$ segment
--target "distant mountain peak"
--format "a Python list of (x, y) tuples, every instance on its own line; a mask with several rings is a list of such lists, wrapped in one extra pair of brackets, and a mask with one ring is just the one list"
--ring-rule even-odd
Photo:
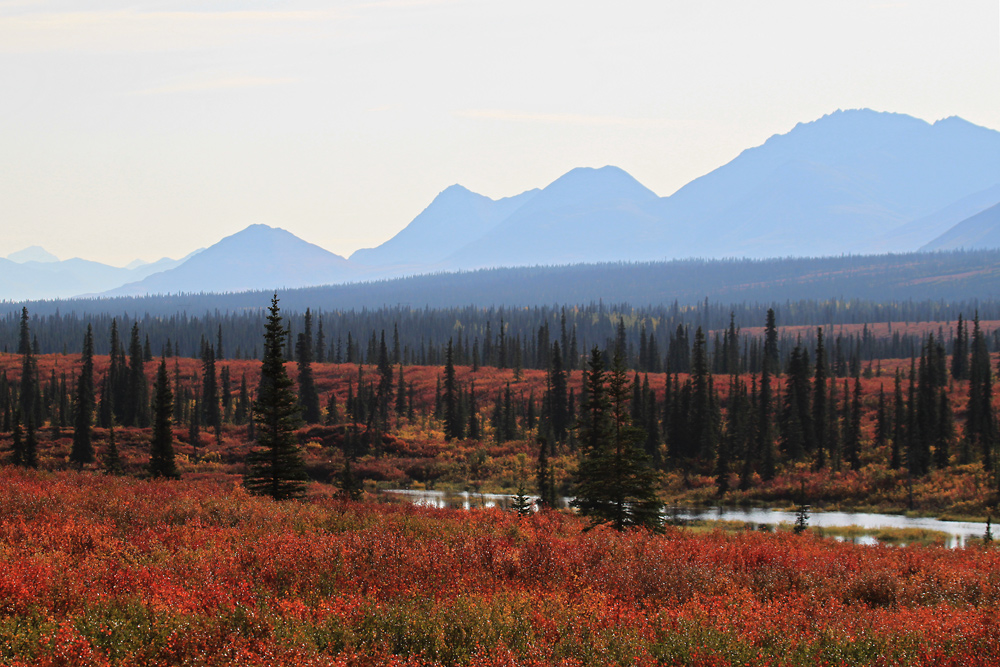
[(597, 200), (604, 200), (620, 198), (637, 199), (658, 199), (658, 195), (647, 188), (624, 170), (616, 166), (608, 165), (600, 168), (582, 167), (574, 168), (551, 183), (542, 192), (546, 198), (559, 197), (559, 199), (574, 197), (583, 202)]
[(9, 254), (5, 259), (18, 263), (35, 262), (46, 263), (59, 262), (59, 258), (38, 245), (34, 245)]

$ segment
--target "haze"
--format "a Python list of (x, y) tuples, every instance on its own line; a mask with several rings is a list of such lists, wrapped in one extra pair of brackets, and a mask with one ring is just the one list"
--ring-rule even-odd
[(667, 3), (390, 1), (386, 2), (92, 2), (0, 0), (0, 257), (35, 243), (63, 258), (76, 256), (121, 265), (138, 258), (178, 257), (254, 223), (275, 224), (341, 255), (385, 241), (411, 220), (439, 191), (456, 182), (496, 199), (547, 183), (576, 166), (619, 165), (662, 196), (735, 157), (744, 148), (838, 108), (870, 107), (934, 120), (955, 114), (986, 127), (1000, 128), (1000, 13), (997, 2), (734, 2)]

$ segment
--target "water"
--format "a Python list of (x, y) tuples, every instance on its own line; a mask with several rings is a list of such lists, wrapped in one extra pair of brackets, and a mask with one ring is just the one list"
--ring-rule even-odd
[[(883, 528), (932, 530), (947, 534), (946, 545), (951, 548), (964, 546), (970, 538), (981, 538), (985, 533), (987, 524), (978, 522), (947, 521), (931, 518), (911, 518), (906, 516), (874, 513), (824, 512), (815, 511), (809, 513), (809, 527), (843, 527), (852, 526), (867, 530), (875, 530)], [(703, 509), (673, 508), (667, 509), (667, 516), (681, 520), (709, 520), (738, 521), (759, 525), (795, 524), (796, 511), (755, 508), (716, 507)], [(858, 543), (875, 543), (874, 538), (859, 538)]]
[[(906, 529), (910, 528), (937, 531), (947, 535), (946, 545), (951, 548), (964, 546), (971, 538), (981, 538), (985, 533), (987, 524), (978, 522), (946, 521), (930, 518), (912, 518), (898, 515), (870, 513), (830, 512), (810, 512), (809, 527), (855, 527), (867, 530), (875, 530), (883, 528)], [(795, 511), (762, 508), (718, 507), (699, 509), (673, 507), (665, 510), (666, 516), (674, 520), (736, 521), (754, 525), (794, 524), (796, 517)], [(382, 493), (404, 496), (413, 504), (439, 508), (455, 508), (464, 509), (496, 507), (509, 508), (513, 499), (512, 495), (465, 492), (454, 492), (415, 490), (387, 490)], [(876, 544), (876, 538), (865, 536), (856, 538), (856, 542), (862, 544)], [(563, 504), (568, 504), (569, 498), (562, 498)], [(529, 500), (536, 501), (537, 497), (529, 496)]]

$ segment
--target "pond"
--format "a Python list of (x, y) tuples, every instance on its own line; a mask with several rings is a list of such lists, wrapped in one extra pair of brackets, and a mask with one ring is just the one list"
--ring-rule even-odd
[[(947, 534), (946, 547), (962, 547), (972, 538), (982, 538), (986, 530), (986, 524), (979, 522), (949, 521), (920, 517), (914, 518), (892, 514), (812, 511), (809, 515), (808, 525), (813, 528), (854, 527), (866, 530), (891, 529), (910, 529), (935, 531)], [(668, 517), (679, 520), (736, 521), (757, 525), (795, 524), (796, 511), (762, 508), (714, 507), (701, 509), (683, 508), (669, 508), (665, 511)], [(860, 539), (866, 543), (874, 543), (873, 539)]]
[[(931, 518), (915, 518), (891, 514), (812, 511), (808, 523), (811, 528), (852, 527), (873, 531), (880, 529), (907, 529), (937, 531), (946, 535), (945, 545), (952, 548), (964, 546), (969, 540), (982, 538), (986, 530), (986, 524), (981, 522), (947, 521)], [(665, 515), (675, 522), (696, 521), (734, 521), (756, 526), (764, 525), (775, 526), (784, 523), (791, 525), (795, 523), (797, 513), (793, 510), (733, 507), (689, 508), (671, 507), (665, 509)], [(393, 489), (381, 491), (387, 494), (402, 496), (414, 504), (431, 507), (467, 509), (489, 507), (510, 508), (513, 496), (506, 494)], [(874, 538), (863, 536), (855, 539), (860, 543), (876, 543)], [(568, 504), (569, 498), (562, 498), (563, 505)]]

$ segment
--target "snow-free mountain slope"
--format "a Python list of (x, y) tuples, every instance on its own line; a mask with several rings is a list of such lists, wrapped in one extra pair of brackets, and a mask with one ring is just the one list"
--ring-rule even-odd
[(31, 261), (42, 263), (58, 262), (59, 258), (46, 250), (40, 246), (32, 245), (19, 251), (13, 252), (7, 255), (6, 259), (16, 263), (23, 263)]
[(539, 190), (532, 190), (512, 197), (496, 200), (474, 193), (459, 185), (453, 185), (439, 194), (424, 211), (393, 237), (376, 248), (358, 250), (350, 256), (350, 261), (362, 264), (384, 266), (418, 264), (435, 264), (470, 242), (480, 238), (525, 202), (530, 200)]
[(449, 268), (473, 269), (482, 267), (572, 263), (625, 259), (653, 259), (643, 250), (660, 235), (663, 222), (659, 216), (660, 198), (618, 167), (607, 166), (599, 169), (577, 168), (567, 173), (536, 194), (482, 237), (455, 252), (444, 263)]
[(975, 250), (1000, 248), (1000, 203), (997, 204), (957, 224), (949, 230), (920, 249), (928, 251), (962, 249)]
[(728, 164), (692, 182), (669, 198), (665, 213), (682, 229), (698, 231), (679, 245), (689, 254), (709, 256), (737, 256), (828, 255), (854, 251), (899, 227), (1000, 182), (1000, 133), (953, 118), (931, 124), (900, 114), (859, 110), (838, 112), (793, 129), (743, 153)]
[(154, 274), (142, 280), (110, 291), (106, 295), (163, 294), (213, 292), (230, 292), (257, 289), (287, 288), (337, 283), (353, 278), (357, 274), (346, 259), (299, 238), (284, 229), (255, 224), (212, 245), (175, 268)]
[[(745, 150), (731, 162), (687, 184), (668, 198), (659, 198), (619, 168), (575, 169), (531, 197), (500, 221), (486, 215), (496, 213), (489, 200), (461, 188), (449, 188), (400, 234), (376, 249), (359, 251), (351, 258), (373, 265), (406, 265), (412, 269), (469, 268), (612, 260), (625, 261), (693, 257), (729, 257), (822, 256), (875, 249), (896, 252), (915, 249), (941, 232), (935, 228), (966, 208), (958, 207), (942, 217), (903, 229), (907, 226), (1000, 183), (1000, 133), (954, 117), (931, 123), (902, 114), (841, 110), (772, 137), (759, 146)], [(898, 248), (890, 244), (894, 231), (900, 230)]]
[(153, 273), (171, 268), (183, 261), (164, 258), (156, 262), (142, 265), (132, 269), (112, 266), (79, 258), (57, 261), (40, 261), (32, 260), (19, 263), (0, 259), (0, 298), (9, 300), (66, 298), (79, 295), (100, 293), (144, 278)]
[(856, 247), (855, 251), (861, 253), (909, 252), (918, 250), (946, 232), (959, 223), (1000, 202), (1000, 183), (991, 187), (963, 198), (929, 215), (909, 222), (868, 243)]

